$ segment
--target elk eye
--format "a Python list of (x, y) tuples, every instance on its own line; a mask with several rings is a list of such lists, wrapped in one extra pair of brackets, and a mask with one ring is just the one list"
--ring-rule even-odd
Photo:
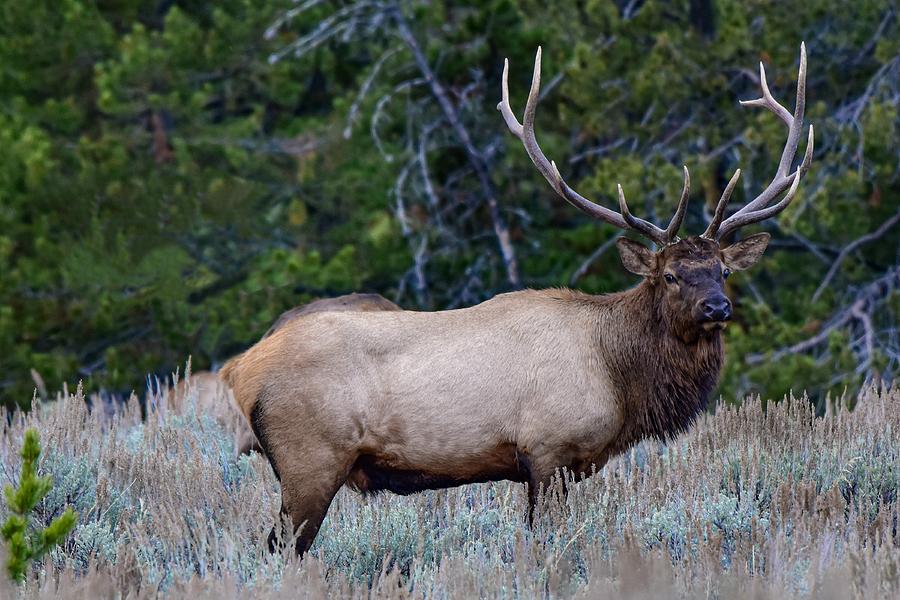
[(674, 284), (676, 281), (676, 279), (673, 275), (669, 273), (665, 273), (664, 278), (667, 283)]
[(730, 269), (726, 268), (723, 273), (723, 278), (727, 279), (731, 273)]

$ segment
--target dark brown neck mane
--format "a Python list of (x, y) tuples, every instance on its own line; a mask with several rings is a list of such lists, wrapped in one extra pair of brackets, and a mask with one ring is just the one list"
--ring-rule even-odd
[(686, 430), (706, 407), (708, 397), (717, 383), (724, 356), (720, 331), (699, 332), (686, 337), (694, 341), (686, 342), (672, 332), (678, 325), (669, 322), (660, 295), (661, 291), (646, 279), (638, 286), (624, 292), (598, 297), (598, 303), (606, 314), (600, 321), (599, 348), (605, 355), (605, 364), (610, 365), (624, 412), (624, 425), (611, 450), (615, 453), (621, 452), (644, 438), (672, 439)]

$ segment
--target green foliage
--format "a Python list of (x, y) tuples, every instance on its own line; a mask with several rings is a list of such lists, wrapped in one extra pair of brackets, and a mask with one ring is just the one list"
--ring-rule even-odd
[[(396, 236), (359, 237), (360, 229), (383, 221), (388, 200), (367, 190), (368, 201), (355, 201), (360, 189), (373, 187), (370, 174), (353, 184), (345, 177), (323, 198), (318, 181), (334, 170), (317, 153), (328, 121), (310, 116), (323, 110), (302, 83), (317, 75), (318, 68), (296, 64), (269, 65), (265, 56), (282, 41), (263, 42), (263, 30), (290, 2), (252, 3), (236, 0), (216, 4), (180, 3), (159, 13), (136, 1), (98, 7), (92, 2), (70, 0), (62, 13), (53, 1), (3, 12), (3, 30), (18, 34), (0, 42), (0, 75), (5, 76), (0, 109), (0, 353), (4, 374), (0, 381), (3, 402), (28, 407), (34, 385), (28, 373), (34, 368), (52, 393), (73, 377), (83, 378), (90, 389), (140, 390), (147, 373), (167, 374), (191, 353), (198, 369), (223, 360), (260, 334), (283, 309), (319, 296), (385, 286), (404, 259), (398, 259)], [(324, 217), (310, 223), (308, 215), (324, 209), (332, 219), (334, 198), (348, 198), (339, 208), (364, 207), (352, 225), (332, 235)], [(393, 252), (393, 257), (366, 259), (384, 251)]]
[[(429, 94), (423, 85), (397, 89), (415, 76), (401, 47), (359, 95), (379, 58), (399, 42), (377, 29), (318, 46), (298, 59), (268, 60), (348, 3), (321, 2), (267, 38), (266, 29), (296, 3), (286, 0), (158, 3), (37, 0), (0, 11), (0, 270), (0, 401), (29, 408), (36, 370), (51, 393), (82, 378), (89, 390), (141, 391), (147, 374), (166, 375), (191, 354), (198, 370), (223, 361), (259, 338), (281, 311), (316, 297), (356, 291), (378, 291), (411, 308), (441, 308), (475, 302), (507, 288), (494, 240), (472, 176), (450, 177), (466, 165), (443, 123), (427, 160), (447, 222), (459, 224), (458, 238), (447, 236), (422, 218), (425, 195), (416, 168), (406, 174), (410, 226), (431, 241), (427, 298), (412, 294), (408, 281), (415, 252), (393, 210), (408, 146), (404, 133)], [(817, 156), (794, 206), (766, 227), (775, 239), (761, 265), (729, 283), (739, 307), (727, 335), (729, 363), (720, 392), (731, 402), (750, 392), (777, 398), (803, 383), (816, 398), (861, 383), (848, 345), (859, 347), (859, 336), (846, 336), (841, 352), (748, 366), (742, 357), (775, 350), (815, 335), (854, 290), (895, 263), (900, 227), (847, 257), (832, 284), (814, 304), (809, 301), (840, 247), (876, 228), (898, 209), (897, 103), (889, 85), (898, 53), (897, 19), (890, 1), (862, 0), (849, 10), (839, 1), (746, 3), (733, 0), (559, 3), (551, 9), (535, 0), (451, 1), (401, 3), (424, 50), (479, 147), (490, 149), (491, 174), (527, 286), (567, 285), (581, 263), (617, 232), (591, 221), (554, 196), (495, 111), (503, 58), (509, 56), (512, 105), (523, 108), (535, 47), (543, 45), (545, 92), (536, 120), (542, 145), (575, 189), (599, 202), (615, 206), (614, 185), (622, 182), (636, 213), (662, 221), (679, 195), (681, 163), (691, 168), (695, 190), (684, 231), (702, 231), (706, 213), (737, 166), (744, 174), (734, 202), (746, 201), (768, 184), (783, 143), (783, 126), (773, 115), (736, 105), (758, 93), (752, 69), (762, 59), (775, 95), (790, 105), (800, 40), (810, 49), (808, 119), (817, 125)], [(574, 285), (593, 294), (632, 285), (612, 249), (588, 266)], [(885, 330), (898, 320), (896, 299), (879, 310), (875, 324)], [(891, 357), (877, 355), (869, 372), (893, 365)], [(460, 293), (459, 281), (475, 282), (470, 293)]]
[(6, 566), (10, 577), (17, 581), (24, 581), (29, 564), (33, 561), (39, 559), (53, 548), (62, 543), (76, 525), (78, 515), (70, 508), (66, 508), (61, 515), (52, 520), (46, 527), (35, 526), (32, 522), (32, 513), (37, 505), (53, 488), (53, 478), (49, 476), (38, 476), (36, 465), (41, 452), (38, 432), (34, 429), (28, 429), (25, 433), (21, 456), (23, 461), (18, 487), (10, 485), (5, 486), (4, 491), (8, 508), (12, 513), (0, 529), (0, 535), (7, 544), (8, 556)]

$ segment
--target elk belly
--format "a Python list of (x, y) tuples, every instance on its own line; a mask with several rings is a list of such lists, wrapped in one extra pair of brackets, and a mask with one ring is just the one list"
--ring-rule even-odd
[(402, 495), (406, 495), (426, 490), (453, 487), (465, 484), (504, 480), (523, 482), (527, 480), (527, 471), (519, 467), (516, 460), (516, 447), (512, 444), (502, 444), (489, 453), (450, 460), (444, 465), (429, 465), (423, 468), (418, 468), (394, 457), (368, 453), (360, 455), (354, 464), (347, 482), (349, 486), (363, 493), (374, 493), (386, 491)]

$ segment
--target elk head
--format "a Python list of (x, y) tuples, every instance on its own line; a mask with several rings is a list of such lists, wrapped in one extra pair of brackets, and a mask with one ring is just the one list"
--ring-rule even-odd
[[(763, 107), (775, 113), (788, 126), (787, 138), (775, 176), (762, 193), (726, 219), (724, 215), (731, 196), (740, 176), (740, 168), (736, 171), (721, 195), (710, 223), (703, 235), (680, 239), (677, 235), (685, 215), (690, 191), (690, 175), (685, 166), (683, 189), (674, 215), (665, 230), (630, 213), (621, 184), (617, 186), (619, 213), (582, 197), (563, 180), (555, 163), (545, 156), (536, 139), (534, 121), (540, 86), (541, 48), (537, 50), (531, 87), (521, 124), (509, 105), (508, 76), (508, 59), (504, 65), (502, 80), (502, 99), (498, 106), (508, 127), (522, 142), (534, 165), (559, 195), (571, 204), (593, 217), (625, 230), (631, 230), (647, 238), (658, 247), (655, 251), (634, 240), (619, 238), (617, 245), (625, 268), (645, 278), (654, 291), (660, 318), (668, 324), (672, 332), (685, 341), (722, 329), (731, 317), (731, 303), (724, 292), (724, 281), (731, 272), (749, 268), (761, 257), (769, 241), (769, 233), (758, 233), (725, 248), (720, 243), (729, 234), (744, 226), (761, 221), (777, 214), (789, 205), (796, 194), (800, 180), (810, 166), (814, 144), (813, 126), (809, 126), (806, 150), (802, 161), (795, 171), (790, 172), (802, 132), (805, 103), (806, 54), (805, 45), (801, 44), (796, 105), (793, 115), (773, 98), (768, 88), (764, 67), (760, 62), (761, 98), (741, 102), (742, 105)], [(783, 193), (781, 200), (772, 204)]]
[(732, 305), (725, 293), (724, 284), (731, 272), (749, 268), (762, 256), (770, 237), (768, 233), (758, 233), (721, 250), (717, 241), (698, 236), (687, 238), (663, 247), (656, 253), (642, 244), (624, 237), (616, 241), (625, 268), (631, 272), (646, 278), (654, 290), (660, 317), (679, 338), (687, 342), (695, 340), (703, 334), (723, 329), (732, 316)]

